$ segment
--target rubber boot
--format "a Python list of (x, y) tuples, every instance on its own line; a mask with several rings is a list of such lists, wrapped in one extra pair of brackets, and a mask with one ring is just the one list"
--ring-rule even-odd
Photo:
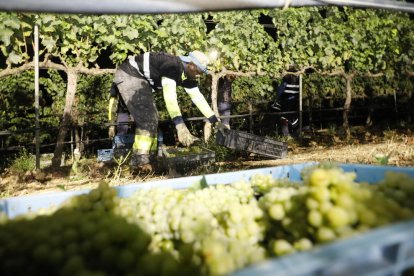
[(146, 154), (139, 154), (133, 153), (130, 160), (130, 170), (133, 175), (135, 175), (141, 173), (150, 173), (154, 170), (150, 162), (150, 155)]

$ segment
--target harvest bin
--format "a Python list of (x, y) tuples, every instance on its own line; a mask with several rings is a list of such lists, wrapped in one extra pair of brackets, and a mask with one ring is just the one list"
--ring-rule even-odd
[[(263, 275), (374, 275), (401, 275), (410, 268), (414, 268), (414, 219), (405, 222), (392, 224), (388, 226), (379, 228), (357, 236), (317, 247), (309, 251), (297, 253), (269, 260), (233, 273), (232, 276)], [(58, 205), (71, 196), (89, 192), (89, 190), (74, 191), (59, 192), (8, 198), (0, 200), (0, 212), (4, 212), (10, 218), (40, 209)], [(206, 181), (210, 185), (231, 183), (242, 179), (249, 180), (254, 174), (269, 174), (278, 179), (286, 178), (292, 181), (300, 181), (300, 174), (303, 168), (316, 164), (314, 163), (292, 165), (225, 173), (205, 175)], [(382, 180), (386, 171), (402, 172), (414, 177), (414, 168), (408, 168), (385, 166), (355, 165), (345, 164), (339, 166), (345, 171), (354, 171), (358, 175), (356, 180), (372, 183)], [(201, 176), (187, 177), (139, 183), (116, 187), (120, 197), (127, 197), (139, 189), (146, 189), (158, 187), (168, 187), (176, 189), (182, 189), (190, 187), (194, 182), (200, 181)]]
[[(169, 170), (184, 171), (191, 169), (197, 166), (204, 165), (215, 162), (215, 152), (204, 148), (199, 152), (186, 152), (179, 148), (164, 148), (162, 155), (158, 157), (158, 161), (163, 169)], [(110, 163), (111, 162), (115, 162), (114, 157), (124, 156), (124, 157), (128, 156), (130, 149), (122, 148), (124, 149), (101, 149), (97, 151), (97, 161)], [(192, 147), (188, 148), (191, 149)]]
[(287, 154), (287, 150), (288, 148), (287, 143), (278, 141), (268, 138), (252, 134), (245, 132), (233, 130), (227, 130), (223, 131), (218, 131), (216, 135), (216, 144), (221, 145), (227, 147), (231, 149), (235, 149), (245, 151), (272, 158), (284, 158)]
[(100, 162), (113, 162), (114, 153), (115, 151), (115, 156), (119, 155), (126, 156), (131, 148), (134, 142), (134, 135), (132, 134), (129, 134), (125, 135), (118, 135), (114, 136), (112, 143), (112, 148), (110, 149), (101, 149), (97, 150), (97, 161)]
[[(161, 149), (162, 155), (160, 159), (161, 164), (165, 169), (184, 170), (194, 168), (194, 166), (207, 164), (215, 161), (215, 152), (203, 147), (196, 147), (198, 146), (183, 148), (166, 147), (163, 144)], [(111, 149), (101, 149), (97, 150), (97, 162), (115, 162), (114, 157), (122, 156), (126, 157), (131, 149), (134, 142), (134, 134), (128, 134), (126, 135), (118, 135), (113, 138), (112, 147)]]
[[(215, 162), (215, 152), (205, 148), (201, 147), (177, 148), (171, 148), (163, 147), (162, 154), (162, 162), (165, 169), (170, 169), (178, 171), (184, 171), (189, 169), (193, 169), (195, 166), (204, 165)], [(195, 151), (191, 149), (197, 149)]]

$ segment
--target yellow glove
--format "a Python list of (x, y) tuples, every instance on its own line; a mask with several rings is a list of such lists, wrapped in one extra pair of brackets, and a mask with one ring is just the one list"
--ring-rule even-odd
[(224, 124), (220, 121), (219, 121), (215, 123), (215, 129), (216, 127), (217, 131), (223, 132), (221, 133), (226, 133), (224, 132), (230, 129), (230, 127), (229, 126)]
[[(109, 123), (114, 124), (116, 120), (117, 116), (118, 97), (110, 97), (108, 109), (108, 119)], [(112, 125), (109, 127), (108, 134), (109, 138), (112, 139), (115, 135), (115, 127), (116, 126)]]
[(195, 141), (199, 140), (198, 138), (192, 135), (184, 123), (182, 123), (177, 125), (176, 124), (177, 133), (179, 142), (184, 146), (188, 147), (188, 146), (192, 145)]
[(108, 135), (110, 139), (113, 139), (115, 135), (115, 126), (110, 126), (108, 131)]

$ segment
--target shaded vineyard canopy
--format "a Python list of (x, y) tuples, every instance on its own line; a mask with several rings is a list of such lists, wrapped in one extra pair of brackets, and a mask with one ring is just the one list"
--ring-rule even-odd
[(137, 1), (125, 0), (75, 0), (65, 1), (43, 0), (32, 1), (30, 0), (16, 0), (12, 1), (4, 0), (0, 0), (0, 9), (7, 11), (55, 12), (62, 13), (115, 13), (138, 14), (153, 13), (157, 14), (164, 13), (175, 13), (190, 12), (211, 11), (230, 10), (256, 8), (278, 8), (312, 6), (335, 5), (351, 6), (362, 8), (377, 8), (409, 12), (414, 12), (414, 6), (403, 2), (384, 0), (355, 0), (351, 1), (341, 0), (225, 0), (227, 1), (217, 0), (206, 1), (202, 0), (181, 0), (155, 1), (141, 0)]
[[(147, 51), (164, 51), (182, 55), (192, 49), (217, 50), (221, 57), (213, 64), (212, 86), (204, 85), (203, 92), (214, 97), (217, 92), (216, 84), (220, 77), (231, 74), (241, 77), (257, 76), (244, 83), (235, 84), (234, 96), (241, 100), (256, 98), (270, 99), (273, 90), (270, 81), (285, 74), (287, 66), (295, 64), (299, 74), (314, 72), (324, 77), (339, 76), (346, 80), (346, 88), (335, 85), (346, 101), (344, 106), (347, 110), (350, 105), (352, 79), (357, 76), (378, 77), (384, 78), (384, 89), (390, 86), (392, 91), (405, 87), (403, 91), (408, 91), (412, 85), (401, 85), (405, 78), (412, 75), (414, 51), (412, 47), (414, 38), (412, 18), (409, 14), (397, 11), (412, 12), (414, 4), (395, 1), (291, 1), (123, 1), (99, 1), (99, 5), (92, 6), (106, 9), (92, 13), (116, 13), (110, 8), (128, 9), (128, 13), (140, 13), (133, 5), (140, 5), (141, 13), (153, 13), (137, 15), (120, 15), (1, 13), (1, 45), (2, 59), (0, 78), (34, 69), (33, 26), (39, 25), (39, 55), (41, 68), (58, 70), (65, 73), (68, 83), (56, 88), (58, 84), (44, 78), (42, 84), (46, 90), (53, 92), (54, 110), (65, 110), (63, 126), (73, 119), (72, 106), (88, 97), (78, 91), (79, 99), (75, 103), (75, 92), (85, 87), (78, 74), (97, 75), (112, 73), (114, 67), (129, 56)], [(45, 1), (0, 1), (0, 10), (10, 11), (89, 12), (83, 8), (97, 1), (88, 0), (79, 2)], [(303, 8), (238, 10), (240, 11), (174, 14), (169, 12), (186, 12), (204, 10), (226, 10), (231, 3), (232, 8), (264, 7), (268, 4), (274, 7), (314, 6)], [(322, 97), (324, 90), (316, 83), (309, 86), (307, 91), (312, 91)], [(12, 104), (2, 109), (2, 118), (7, 118)], [(369, 9), (349, 8), (348, 5), (358, 7), (370, 7), (383, 9)], [(156, 10), (144, 12), (149, 4)], [(102, 102), (107, 90), (103, 83)], [(7, 105), (9, 101), (7, 92), (3, 102)], [(62, 88), (67, 89), (65, 102)], [(167, 10), (173, 3), (176, 10)], [(332, 2), (345, 7), (330, 6)], [(53, 72), (47, 74), (57, 79)], [(159, 14), (162, 10), (168, 14)], [(217, 111), (214, 99), (212, 103)]]

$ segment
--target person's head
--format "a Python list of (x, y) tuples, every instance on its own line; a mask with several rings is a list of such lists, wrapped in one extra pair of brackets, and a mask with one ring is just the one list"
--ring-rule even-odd
[(228, 81), (232, 82), (236, 79), (236, 75), (226, 75), (226, 77)]
[(295, 64), (289, 64), (287, 67), (287, 71), (290, 72), (297, 72), (298, 70), (297, 65)]
[(207, 74), (209, 72), (208, 71), (207, 67), (210, 61), (208, 57), (203, 52), (199, 51), (192, 51), (194, 52), (190, 52), (188, 56), (180, 56), (181, 60), (186, 63), (186, 71), (187, 75), (190, 79), (194, 79), (195, 78), (199, 75), (203, 73)]
[(203, 73), (200, 69), (201, 68), (198, 68), (196, 64), (192, 62), (190, 62), (186, 64), (186, 74), (189, 79), (195, 79), (195, 78)]

